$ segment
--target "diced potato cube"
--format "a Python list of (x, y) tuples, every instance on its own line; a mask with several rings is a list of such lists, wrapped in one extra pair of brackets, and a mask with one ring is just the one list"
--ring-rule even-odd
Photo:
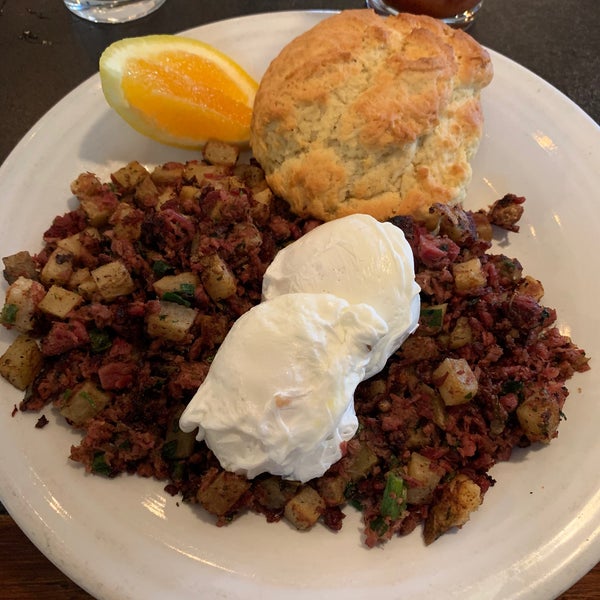
[(244, 164), (235, 165), (233, 174), (240, 179), (247, 187), (252, 188), (260, 185), (264, 187), (266, 186), (264, 170), (257, 165), (244, 163)]
[(296, 492), (299, 486), (298, 482), (282, 480), (280, 477), (269, 477), (259, 481), (254, 488), (254, 492), (259, 504), (266, 508), (273, 510), (278, 510), (283, 509), (285, 505), (293, 496)]
[(455, 326), (451, 332), (449, 338), (449, 348), (454, 349), (460, 348), (472, 342), (472, 330), (467, 317), (462, 316), (457, 319)]
[(29, 387), (41, 369), (43, 362), (43, 356), (39, 348), (35, 339), (25, 334), (20, 334), (8, 348), (0, 358), (0, 374), (18, 389), (23, 390)]
[(81, 255), (82, 245), (80, 239), (80, 234), (78, 233), (65, 238), (61, 239), (57, 242), (57, 247), (63, 250), (71, 253), (73, 257), (77, 257)]
[(79, 174), (77, 178), (72, 182), (70, 187), (71, 191), (76, 197), (80, 199), (84, 197), (94, 196), (102, 194), (103, 190), (103, 185), (95, 174), (88, 172), (84, 172)]
[(201, 190), (195, 186), (189, 185), (181, 186), (178, 197), (182, 202), (197, 201), (201, 193)]
[(476, 230), (479, 238), (486, 241), (491, 241), (493, 237), (493, 231), (492, 226), (487, 216), (480, 212), (476, 212), (472, 214), (475, 225)]
[(184, 164), (177, 162), (169, 162), (158, 166), (151, 172), (151, 177), (154, 182), (159, 185), (171, 185), (175, 186), (179, 184), (183, 174)]
[(41, 302), (39, 303), (38, 308), (45, 313), (58, 318), (64, 319), (70, 311), (77, 307), (84, 299), (78, 294), (61, 287), (52, 285)]
[(80, 427), (103, 410), (110, 400), (110, 394), (102, 390), (91, 381), (86, 381), (77, 387), (69, 394), (63, 393), (62, 404), (59, 412), (76, 427)]
[(129, 204), (125, 202), (121, 202), (111, 216), (110, 221), (113, 227), (114, 235), (116, 239), (122, 239), (137, 240), (141, 237), (143, 217), (143, 212)]
[(80, 295), (85, 299), (89, 301), (93, 300), (95, 296), (99, 294), (98, 287), (96, 283), (90, 272), (90, 277), (80, 282), (77, 286), (77, 290)]
[(123, 263), (119, 261), (113, 261), (94, 269), (91, 274), (100, 294), (105, 301), (111, 301), (120, 296), (128, 295), (135, 290), (135, 285), (129, 273)]
[(205, 145), (203, 152), (204, 159), (212, 165), (234, 166), (238, 159), (240, 151), (238, 147), (219, 140), (209, 140)]
[(254, 225), (251, 223), (246, 222), (242, 223), (237, 223), (233, 226), (230, 239), (235, 241), (236, 250), (241, 253), (242, 252), (249, 253), (261, 247), (263, 240), (260, 230)]
[(201, 485), (197, 493), (197, 498), (200, 504), (210, 513), (219, 516), (224, 516), (234, 508), (237, 503), (250, 487), (250, 483), (246, 478), (227, 471), (220, 471), (212, 480), (208, 485)]
[(486, 285), (487, 279), (485, 274), (482, 269), (481, 260), (477, 257), (461, 263), (455, 263), (452, 267), (455, 287), (458, 292), (466, 293), (474, 291)]
[(73, 266), (74, 254), (70, 251), (57, 247), (51, 254), (47, 262), (42, 269), (40, 276), (41, 281), (47, 285), (57, 284), (58, 285), (66, 285), (68, 282), (73, 272)]
[(339, 506), (345, 502), (345, 491), (348, 484), (348, 480), (341, 476), (337, 475), (338, 476), (328, 476), (320, 477), (317, 481), (318, 492), (328, 506)]
[(28, 279), (37, 280), (38, 275), (35, 263), (30, 253), (26, 251), (21, 251), (9, 256), (3, 257), (4, 269), (3, 275), (7, 282), (10, 284), (14, 283), (18, 277), (24, 277)]
[(422, 447), (431, 445), (432, 441), (432, 436), (429, 428), (420, 426), (415, 424), (415, 425), (409, 428), (407, 434), (405, 444), (406, 448), (410, 450), (417, 450), (422, 448)]
[(474, 239), (476, 235), (475, 223), (471, 217), (465, 211), (453, 209), (446, 205), (442, 204), (435, 204), (431, 209), (431, 213), (439, 215), (439, 232), (441, 236), (446, 236), (454, 242), (460, 245), (465, 241)]
[[(244, 186), (243, 182), (236, 177), (231, 175), (229, 176), (220, 178), (211, 181), (210, 186), (213, 188), (218, 190), (233, 191), (243, 190)], [(222, 221), (221, 203), (216, 203), (210, 212), (211, 219), (216, 222)]]
[(84, 197), (80, 198), (80, 205), (86, 216), (88, 223), (93, 227), (100, 227), (105, 225), (118, 204), (118, 202), (115, 197), (114, 202), (108, 202), (101, 196), (99, 197)]
[(171, 187), (167, 187), (161, 191), (157, 199), (155, 208), (157, 212), (162, 210), (164, 204), (173, 200), (177, 200), (177, 190)]
[(157, 205), (159, 197), (159, 190), (150, 176), (146, 176), (139, 183), (135, 190), (134, 197), (138, 206), (145, 208), (153, 207)]
[(111, 180), (122, 190), (126, 192), (130, 192), (134, 190), (143, 179), (148, 176), (148, 172), (145, 167), (136, 161), (133, 161), (111, 174)]
[(521, 264), (517, 259), (508, 257), (508, 256), (501, 254), (499, 255), (495, 255), (491, 257), (496, 268), (498, 277), (503, 281), (506, 281), (517, 284), (522, 280), (523, 274), (523, 268)]
[(203, 162), (189, 161), (191, 162), (186, 163), (183, 173), (184, 180), (193, 184), (194, 183), (199, 187), (214, 184), (215, 181), (221, 178), (228, 176), (230, 172), (230, 168), (222, 165), (209, 165)]
[(201, 257), (200, 262), (203, 267), (201, 278), (203, 284), (209, 296), (216, 302), (229, 297), (236, 293), (237, 289), (237, 283), (235, 277), (224, 260), (217, 254)]
[(250, 192), (251, 196), (257, 203), (266, 205), (269, 210), (275, 197), (274, 193), (269, 186), (265, 178), (263, 180), (250, 188)]
[(87, 172), (85, 173), (80, 173), (75, 180), (71, 182), (71, 192), (81, 200), (81, 198), (87, 198), (91, 196), (96, 196), (101, 195), (104, 189), (104, 186), (100, 180), (92, 173)]
[(478, 388), (478, 381), (466, 360), (461, 359), (445, 358), (433, 373), (434, 381), (445, 404), (448, 406), (456, 405), (468, 402), (477, 394)]
[(1, 321), (4, 326), (8, 328), (14, 328), (21, 332), (27, 332), (32, 330), (36, 323), (36, 311), (39, 304), (46, 294), (46, 290), (39, 282), (23, 277), (19, 277), (14, 283), (10, 285), (7, 291), (4, 305), (1, 315)]
[[(87, 281), (93, 281), (90, 270), (87, 268), (80, 268), (73, 271), (71, 276), (66, 287), (71, 290), (77, 290), (79, 286), (83, 283)], [(95, 287), (95, 281), (94, 284)]]
[(541, 300), (544, 295), (544, 289), (542, 283), (538, 280), (528, 275), (523, 278), (523, 280), (517, 287), (516, 292), (533, 298), (537, 301)]
[(470, 519), (470, 513), (478, 509), (482, 501), (482, 496), (480, 487), (464, 474), (459, 474), (446, 485), (440, 498), (430, 510), (424, 526), (424, 539), (426, 544), (430, 544), (452, 527), (461, 527)]
[(441, 479), (442, 474), (433, 470), (433, 464), (431, 460), (424, 456), (416, 452), (412, 452), (407, 467), (407, 472), (410, 477), (418, 482), (419, 486), (409, 486), (407, 493), (407, 502), (410, 504), (424, 504), (430, 501), (434, 491)]
[(255, 203), (250, 210), (252, 218), (259, 224), (266, 223), (269, 218), (271, 211), (271, 207), (274, 197), (274, 195), (270, 188), (266, 187), (258, 191), (252, 190), (252, 198), (254, 199)]
[(427, 395), (430, 399), (433, 413), (432, 418), (433, 422), (440, 428), (445, 429), (447, 425), (448, 420), (448, 416), (446, 408), (446, 405), (439, 394), (439, 393), (435, 392)]
[(345, 458), (345, 471), (352, 481), (355, 482), (367, 476), (371, 470), (377, 463), (378, 459), (374, 452), (369, 447), (366, 443), (361, 443), (361, 444), (356, 453), (349, 455)]
[(178, 294), (185, 298), (193, 297), (196, 288), (200, 282), (198, 275), (192, 272), (184, 272), (176, 275), (167, 275), (153, 283), (153, 287), (158, 296), (162, 298), (165, 293), (171, 293)]
[(175, 188), (170, 187), (166, 187), (160, 192), (158, 196), (157, 201), (155, 208), (157, 211), (161, 210), (164, 204), (177, 198), (177, 193)]
[(545, 389), (536, 387), (532, 388), (528, 387), (525, 391), (525, 399), (518, 407), (516, 411), (518, 421), (528, 439), (532, 442), (537, 442), (548, 443), (555, 437), (560, 421), (560, 409), (557, 403)]
[(78, 234), (80, 238), (83, 236), (98, 240), (102, 240), (102, 235), (99, 230), (95, 227), (91, 226), (87, 226), (83, 231)]
[(147, 330), (149, 335), (153, 337), (160, 338), (176, 342), (184, 341), (195, 320), (197, 313), (196, 309), (188, 308), (176, 303), (161, 300), (159, 313), (150, 315), (147, 320)]
[(318, 520), (323, 513), (326, 507), (324, 500), (315, 489), (309, 486), (303, 486), (297, 494), (285, 504), (284, 517), (299, 530), (306, 530), (311, 528)]

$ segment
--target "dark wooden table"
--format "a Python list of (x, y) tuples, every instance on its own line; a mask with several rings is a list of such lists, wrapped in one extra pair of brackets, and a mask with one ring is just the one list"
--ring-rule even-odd
[[(67, 11), (59, 0), (0, 0), (0, 163), (41, 116), (73, 88), (97, 71), (98, 58), (104, 47), (119, 38), (152, 33), (172, 33), (209, 22), (241, 15), (279, 10), (316, 9), (336, 9), (362, 7), (364, 2), (356, 0), (169, 0), (154, 14), (137, 22), (118, 26), (92, 24), (79, 19)], [(600, 36), (597, 28), (600, 21), (600, 0), (485, 0), (480, 18), (469, 32), (483, 44), (513, 59), (547, 80), (585, 110), (596, 122), (600, 122)], [(0, 597), (12, 600), (88, 599), (92, 598), (66, 577), (33, 546), (0, 504)], [(561, 596), (561, 600), (600, 600), (600, 564)]]

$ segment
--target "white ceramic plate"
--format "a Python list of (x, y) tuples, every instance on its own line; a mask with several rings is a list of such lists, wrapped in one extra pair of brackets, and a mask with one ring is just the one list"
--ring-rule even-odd
[[(359, 517), (352, 512), (337, 535), (320, 526), (308, 533), (299, 533), (285, 524), (269, 525), (259, 516), (246, 515), (227, 528), (215, 528), (207, 516), (165, 493), (160, 482), (125, 476), (112, 480), (86, 475), (66, 457), (77, 436), (60, 423), (49, 408), (44, 411), (51, 423), (42, 430), (34, 429), (36, 415), (10, 414), (21, 395), (2, 381), (0, 388), (0, 488), (2, 501), (27, 535), (61, 570), (98, 598), (120, 600), (131, 598), (226, 598), (230, 599), (357, 598), (550, 598), (571, 585), (600, 559), (600, 481), (598, 477), (600, 368), (574, 378), (559, 438), (546, 448), (515, 453), (514, 459), (492, 470), (498, 484), (488, 492), (483, 506), (459, 533), (449, 534), (425, 549), (419, 532), (389, 542), (384, 549), (367, 550), (361, 543)], [(600, 356), (599, 266), (597, 261), (600, 218), (597, 201), (600, 184), (600, 130), (591, 119), (547, 83), (503, 57), (492, 53), (496, 74), (493, 84), (484, 92), (486, 131), (475, 165), (468, 207), (484, 207), (509, 191), (528, 197), (521, 234), (507, 236), (505, 252), (521, 259), (527, 272), (544, 281), (547, 303), (558, 308), (561, 330), (569, 334), (594, 357)], [(0, 169), (0, 191), (3, 214), (0, 226), (0, 257), (21, 249), (38, 250), (42, 234), (54, 215), (66, 211), (70, 202), (69, 183), (84, 169), (106, 177), (112, 168), (136, 159), (147, 164), (187, 158), (193, 154), (160, 146), (134, 133), (105, 104), (97, 75), (70, 93), (33, 128)], [(247, 17), (209, 25), (189, 32), (230, 54), (258, 79), (283, 44), (324, 17), (320, 13), (292, 12)], [(12, 337), (5, 331), (0, 334), (1, 351)]]

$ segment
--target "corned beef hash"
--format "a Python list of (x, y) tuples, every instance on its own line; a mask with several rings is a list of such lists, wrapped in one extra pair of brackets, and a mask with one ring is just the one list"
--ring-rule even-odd
[[(249, 478), (242, 472), (224, 469), (213, 451), (193, 432), (180, 429), (180, 417), (207, 376), (219, 349), (235, 322), (262, 301), (263, 275), (278, 253), (321, 225), (318, 220), (297, 217), (269, 188), (257, 163), (238, 164), (236, 153), (208, 145), (203, 160), (167, 163), (150, 170), (135, 161), (114, 172), (107, 183), (85, 172), (71, 184), (79, 206), (54, 220), (43, 236), (44, 248), (34, 256), (25, 250), (4, 258), (4, 275), (9, 285), (1, 318), (4, 326), (16, 331), (16, 339), (0, 359), (0, 373), (26, 394), (18, 409), (35, 412), (53, 406), (82, 437), (69, 456), (89, 472), (111, 478), (126, 473), (160, 479), (168, 492), (205, 508), (223, 526), (247, 510), (263, 514), (269, 522), (287, 519), (299, 529), (309, 529), (319, 521), (332, 530), (340, 530), (348, 504), (358, 508), (364, 516), (364, 542), (371, 547), (423, 525), (425, 543), (431, 543), (443, 533), (466, 522), (494, 481), (489, 471), (496, 462), (509, 460), (513, 448), (549, 442), (556, 437), (572, 374), (589, 369), (586, 353), (555, 328), (556, 311), (542, 304), (543, 285), (525, 272), (516, 258), (490, 252), (493, 226), (517, 232), (524, 199), (509, 194), (485, 211), (469, 212), (459, 206), (433, 205), (425, 220), (395, 216), (386, 227), (399, 228), (414, 256), (414, 272), (420, 299), (418, 326), (380, 370), (357, 384), (352, 401), (357, 420), (352, 437), (339, 443), (340, 457), (321, 475), (304, 481), (264, 472)], [(278, 398), (283, 411), (290, 399)]]

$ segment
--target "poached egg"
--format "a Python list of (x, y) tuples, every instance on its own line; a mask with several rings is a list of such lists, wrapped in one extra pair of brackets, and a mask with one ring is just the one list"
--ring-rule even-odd
[(413, 252), (401, 229), (388, 222), (380, 222), (366, 214), (355, 214), (322, 224), (279, 252), (264, 275), (262, 292), (263, 299), (267, 301), (283, 294), (297, 292), (328, 293), (339, 296), (352, 304), (363, 303), (370, 304), (387, 323), (388, 331), (374, 346), (366, 373), (366, 379), (382, 370), (388, 359), (417, 327), (420, 313), (420, 288), (415, 280)]
[(180, 429), (189, 432), (198, 427), (197, 439), (205, 441), (224, 469), (252, 478), (264, 472), (303, 482), (320, 476), (342, 456), (341, 444), (354, 436), (358, 425), (353, 404), (354, 390), (364, 378), (372, 347), (387, 330), (386, 322), (368, 304), (352, 304), (332, 294), (292, 293), (282, 295), (254, 307), (236, 321), (217, 352), (206, 378), (180, 418)]

